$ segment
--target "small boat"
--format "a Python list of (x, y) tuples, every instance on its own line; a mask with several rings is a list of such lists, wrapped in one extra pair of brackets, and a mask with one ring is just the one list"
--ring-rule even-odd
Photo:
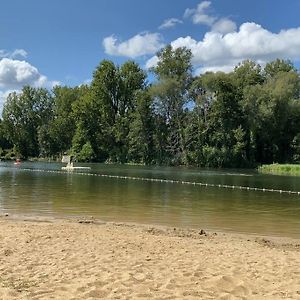
[(73, 161), (72, 162), (73, 157), (71, 156), (64, 155), (62, 158), (62, 162), (67, 164), (66, 166), (61, 168), (63, 170), (69, 171), (78, 170), (88, 170), (92, 169), (90, 167), (80, 166), (74, 166)]

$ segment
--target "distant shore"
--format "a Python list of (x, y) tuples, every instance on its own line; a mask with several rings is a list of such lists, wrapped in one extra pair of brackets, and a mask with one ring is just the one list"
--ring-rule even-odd
[(279, 299), (299, 299), (300, 295), (300, 240), (294, 239), (257, 237), (249, 235), (228, 234), (185, 229), (121, 223), (110, 223), (92, 220), (75, 220), (17, 219), (2, 217), (0, 221), (1, 239), (1, 264), (0, 299), (7, 299), (138, 299), (226, 299)]
[(265, 174), (284, 175), (300, 176), (300, 164), (272, 164), (268, 165), (263, 165), (258, 168), (258, 171)]

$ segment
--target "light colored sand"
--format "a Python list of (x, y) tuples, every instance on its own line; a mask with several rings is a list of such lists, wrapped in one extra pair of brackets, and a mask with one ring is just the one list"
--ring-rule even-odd
[(106, 223), (100, 224), (83, 224), (67, 221), (57, 221), (49, 223), (10, 220), (0, 218), (0, 299), (152, 299), (300, 299), (300, 240), (288, 244), (280, 240), (270, 240), (259, 238), (218, 233), (217, 236), (210, 232), (206, 237), (198, 232), (177, 229)]

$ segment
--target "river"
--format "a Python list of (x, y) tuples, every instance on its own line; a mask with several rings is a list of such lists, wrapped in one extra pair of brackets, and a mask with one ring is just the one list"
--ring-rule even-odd
[[(188, 168), (131, 166), (124, 165), (88, 164), (92, 170), (81, 172), (61, 172), (62, 163), (38, 163), (24, 162), (19, 167), (10, 162), (0, 162), (0, 210), (2, 214), (76, 218), (86, 218), (93, 217), (106, 221), (128, 222), (197, 228), (219, 231), (300, 238), (300, 195), (275, 192), (268, 192), (238, 189), (242, 187), (283, 190), (300, 192), (300, 177), (267, 175), (258, 173), (252, 170), (216, 170)], [(206, 187), (191, 183), (200, 183), (214, 185)]]

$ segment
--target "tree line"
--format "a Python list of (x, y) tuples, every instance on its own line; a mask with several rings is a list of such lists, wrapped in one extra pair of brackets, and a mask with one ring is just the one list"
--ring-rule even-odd
[(20, 93), (13, 92), (7, 97), (0, 122), (0, 150), (2, 157), (37, 157), (58, 158), (65, 153), (74, 155), (78, 161), (129, 163), (168, 165), (188, 165), (208, 167), (250, 167), (264, 163), (300, 163), (300, 79), (298, 71), (290, 61), (278, 59), (262, 67), (253, 61), (245, 61), (236, 66), (231, 73), (209, 72), (199, 75), (194, 75), (191, 62), (192, 56), (190, 50), (183, 48), (174, 49), (168, 45), (158, 53), (158, 65), (151, 69), (155, 79), (149, 83), (147, 74), (135, 61), (129, 61), (119, 66), (108, 60), (101, 61), (94, 72), (91, 84), (74, 87), (56, 86), (50, 91), (42, 88), (24, 87)]

